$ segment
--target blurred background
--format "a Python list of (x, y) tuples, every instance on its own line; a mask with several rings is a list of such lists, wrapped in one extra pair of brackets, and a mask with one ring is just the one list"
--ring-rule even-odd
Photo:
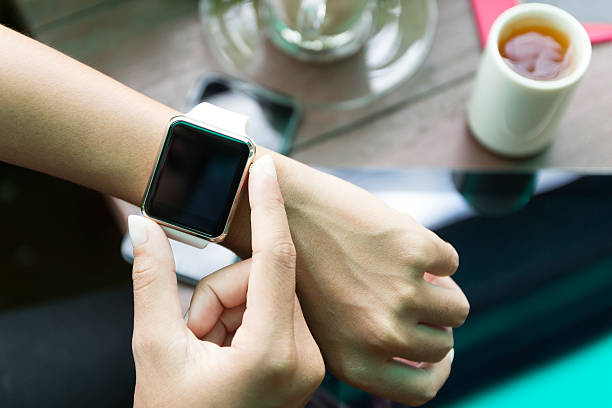
[[(431, 226), (458, 249), (463, 261), (456, 278), (472, 302), (472, 316), (455, 334), (457, 352), (452, 377), (430, 406), (468, 407), (612, 405), (609, 383), (612, 373), (612, 244), (609, 210), (612, 199), (612, 109), (612, 43), (595, 44), (592, 64), (574, 98), (552, 147), (538, 156), (515, 161), (490, 153), (472, 138), (465, 123), (465, 108), (482, 49), (476, 0), (396, 0), (360, 2), (359, 16), (369, 15), (367, 35), (361, 36), (362, 17), (351, 17), (355, 42), (331, 51), (316, 37), (300, 37), (308, 44), (297, 47), (291, 37), (277, 37), (266, 28), (275, 10), (261, 11), (263, 1), (213, 0), (0, 0), (0, 21), (105, 73), (127, 85), (180, 111), (229, 89), (243, 96), (241, 108), (262, 117), (262, 125), (275, 136), (265, 142), (305, 163), (337, 171), (339, 175), (373, 190), (427, 193), (436, 202), (458, 196), (468, 212), (460, 220)], [(132, 319), (130, 265), (120, 255), (126, 216), (138, 210), (131, 205), (51, 177), (0, 163), (0, 203), (4, 232), (0, 251), (3, 267), (0, 276), (0, 406), (130, 406), (135, 381), (130, 343)], [(387, 407), (396, 405), (368, 396), (328, 375), (312, 406)], [(603, 31), (612, 20), (611, 2), (552, 1)], [(328, 40), (339, 32), (333, 21), (304, 21), (297, 18), (284, 20), (290, 29), (314, 31)], [(543, 169), (562, 170), (563, 182), (534, 196)], [(189, 302), (189, 274), (183, 276), (182, 302)], [(515, 2), (490, 0), (501, 10)], [(234, 108), (236, 99), (218, 100)]]

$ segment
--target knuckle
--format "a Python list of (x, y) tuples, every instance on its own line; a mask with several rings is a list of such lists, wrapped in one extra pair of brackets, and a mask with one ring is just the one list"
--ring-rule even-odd
[(265, 202), (263, 204), (266, 210), (272, 211), (276, 211), (283, 210), (284, 212), (284, 200), (280, 191), (274, 191), (269, 194), (266, 198)]
[(425, 387), (424, 393), (423, 397), (428, 401), (430, 401), (436, 397), (438, 393), (439, 389), (435, 384), (434, 382), (430, 382), (427, 387)]
[(450, 332), (447, 337), (447, 340), (445, 346), (446, 352), (444, 358), (449, 351), (454, 348), (454, 336), (452, 332)]
[(407, 347), (408, 345), (406, 340), (400, 334), (396, 327), (390, 324), (381, 326), (376, 332), (376, 341), (378, 344), (378, 348), (386, 351), (398, 349), (396, 348), (400, 347)]
[(194, 294), (197, 293), (208, 290), (209, 284), (208, 279), (209, 281), (211, 275), (207, 275), (199, 281), (196, 285), (194, 290)]
[(291, 270), (295, 269), (297, 255), (296, 251), (295, 246), (291, 240), (283, 240), (275, 243), (270, 249), (270, 257), (275, 263), (281, 267), (286, 269)]
[(299, 378), (304, 378), (304, 387), (308, 389), (308, 391), (313, 391), (322, 383), (325, 373), (325, 367), (323, 361), (319, 356), (319, 360), (314, 364), (309, 364), (307, 368), (303, 369), (299, 374)]
[(146, 262), (139, 261), (141, 262), (134, 262), (132, 274), (133, 288), (135, 292), (139, 291), (148, 286), (154, 281), (153, 270), (153, 266)]
[(366, 388), (371, 385), (371, 372), (367, 365), (355, 358), (345, 358), (343, 362), (342, 361), (343, 367), (342, 371), (344, 378), (344, 380), (353, 385), (357, 387), (362, 389)]
[(173, 260), (169, 260), (164, 258), (158, 254), (152, 252), (145, 248), (138, 248), (134, 254), (135, 256), (132, 271), (132, 278), (135, 291), (142, 289), (152, 283), (155, 277), (155, 270), (160, 268), (163, 269), (169, 269), (174, 270), (174, 265)]
[(194, 294), (192, 296), (193, 298), (196, 294), (200, 296), (202, 296), (201, 295), (213, 293), (210, 280), (211, 280), (213, 275), (208, 275), (199, 281), (196, 286), (194, 290)]
[(285, 202), (284, 204), (284, 199), (279, 189), (270, 194), (269, 196), (271, 203), (280, 207), (284, 208)]
[(462, 293), (462, 298), (457, 308), (458, 312), (457, 313), (457, 319), (454, 325), (454, 327), (459, 327), (463, 325), (467, 319), (469, 315), (470, 309), (470, 304), (466, 296)]
[(412, 407), (418, 407), (422, 406), (431, 400), (424, 397), (419, 396), (409, 402), (409, 405)]
[(418, 407), (422, 406), (428, 402), (428, 400), (422, 399), (418, 398), (420, 399), (415, 399), (407, 404), (410, 406), (413, 407)]
[(437, 363), (443, 360), (448, 354), (453, 347), (453, 342), (452, 337), (448, 339), (440, 340), (438, 343), (422, 350), (421, 349), (419, 353), (423, 360), (432, 363)]
[(266, 378), (272, 383), (276, 384), (280, 382), (284, 384), (291, 381), (296, 376), (298, 369), (297, 352), (294, 347), (276, 347), (275, 349), (261, 355)]
[(429, 384), (426, 386), (421, 390), (416, 402), (415, 406), (420, 406), (434, 399), (438, 393), (438, 389), (434, 386), (431, 384)]
[(153, 336), (149, 336), (145, 333), (135, 329), (132, 338), (132, 348), (135, 358), (146, 356), (156, 355), (159, 351), (160, 348), (158, 343)]
[(311, 379), (312, 383), (315, 387), (316, 388), (321, 384), (325, 376), (325, 367), (324, 363), (322, 359), (320, 359), (320, 363), (318, 363), (315, 367), (315, 368), (311, 374), (312, 375)]
[(458, 253), (454, 247), (449, 242), (445, 242), (445, 244), (448, 248), (449, 258), (449, 266), (450, 270), (454, 272), (458, 269), (459, 265), (459, 257)]
[(423, 301), (416, 286), (410, 283), (405, 283), (396, 289), (396, 294), (391, 303), (393, 318), (398, 322), (406, 321), (406, 318), (413, 316), (420, 310)]
[(428, 247), (429, 245), (425, 238), (420, 237), (412, 239), (409, 247), (403, 254), (402, 261), (406, 264), (415, 269), (419, 270), (423, 270), (426, 268), (428, 257)]
[(462, 326), (464, 324), (468, 317), (469, 316), (470, 306), (469, 302), (466, 300), (464, 304), (464, 306), (461, 311), (461, 316), (458, 322), (458, 326)]
[(395, 289), (397, 300), (396, 311), (401, 313), (407, 310), (405, 309), (411, 310), (413, 309), (418, 300), (419, 291), (414, 284), (406, 282), (402, 282), (402, 284), (397, 286)]
[(275, 380), (285, 379), (289, 378), (293, 378), (297, 368), (295, 362), (288, 358), (278, 358), (278, 357), (268, 362), (267, 372), (269, 377)]
[(432, 350), (432, 362), (439, 362), (443, 360), (454, 346), (454, 340), (452, 334), (445, 337), (441, 342), (439, 346), (436, 350)]
[(415, 296), (412, 302), (413, 304), (412, 306), (417, 315), (420, 315), (420, 313), (430, 313), (435, 311), (437, 313), (446, 313), (446, 309), (440, 309), (438, 310), (436, 306), (434, 306), (428, 296)]
[(341, 352), (333, 356), (333, 358), (327, 358), (325, 362), (332, 372), (340, 379), (357, 387), (366, 385), (368, 382), (369, 370), (366, 364), (365, 365), (355, 353), (347, 352), (341, 350)]
[(425, 382), (419, 383), (415, 390), (413, 389), (412, 397), (408, 404), (411, 406), (421, 406), (425, 404), (435, 398), (439, 390), (439, 389), (433, 381), (427, 381)]

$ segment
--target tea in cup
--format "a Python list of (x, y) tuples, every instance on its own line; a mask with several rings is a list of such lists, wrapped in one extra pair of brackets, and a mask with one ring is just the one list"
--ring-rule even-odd
[(499, 154), (512, 157), (524, 157), (539, 153), (552, 143), (554, 133), (576, 87), (588, 67), (591, 56), (591, 46), (589, 38), (583, 26), (570, 14), (554, 6), (543, 4), (522, 4), (508, 10), (498, 17), (491, 29), (478, 71), (468, 109), (468, 122), (474, 136), (484, 146)]

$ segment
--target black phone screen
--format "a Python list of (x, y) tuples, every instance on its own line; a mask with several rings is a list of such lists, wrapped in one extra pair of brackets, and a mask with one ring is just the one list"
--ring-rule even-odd
[(262, 146), (274, 151), (286, 154), (290, 151), (293, 136), (297, 128), (301, 114), (301, 108), (297, 101), (287, 96), (253, 84), (217, 74), (209, 74), (202, 78), (191, 94), (189, 103), (190, 107), (202, 102), (208, 102), (220, 107), (245, 115), (249, 117), (248, 135), (254, 140), (257, 146)]

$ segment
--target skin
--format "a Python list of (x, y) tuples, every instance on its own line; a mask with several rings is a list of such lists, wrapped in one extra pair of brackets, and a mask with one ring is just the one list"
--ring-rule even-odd
[[(305, 321), (295, 293), (295, 272), (296, 252), (291, 237), (277, 179), (258, 166), (253, 166), (249, 183), (252, 226), (253, 257), (223, 269), (201, 281), (192, 299), (192, 311), (189, 317), (190, 330), (181, 315), (172, 253), (168, 240), (158, 225), (142, 217), (134, 216), (145, 222), (147, 237), (145, 242), (135, 246), (133, 273), (134, 299), (134, 324), (133, 347), (136, 369), (135, 407), (302, 407), (321, 382), (325, 373), (322, 357)], [(132, 234), (134, 220), (129, 221)]]
[[(373, 393), (409, 405), (421, 404), (434, 397), (449, 375), (453, 343), (452, 328), (460, 326), (468, 316), (469, 302), (450, 277), (458, 266), (458, 256), (453, 247), (406, 215), (393, 210), (371, 194), (349, 183), (259, 147), (257, 156), (270, 154), (275, 162), (290, 229), (297, 252), (296, 288), (306, 321), (322, 352), (327, 368), (345, 382)], [(52, 49), (0, 26), (0, 55), (12, 58), (0, 58), (0, 122), (3, 135), (0, 139), (0, 160), (57, 176), (140, 205), (168, 120), (177, 112)], [(252, 255), (249, 200), (242, 198), (225, 244), (245, 260)], [(416, 368), (403, 360), (429, 363)]]

